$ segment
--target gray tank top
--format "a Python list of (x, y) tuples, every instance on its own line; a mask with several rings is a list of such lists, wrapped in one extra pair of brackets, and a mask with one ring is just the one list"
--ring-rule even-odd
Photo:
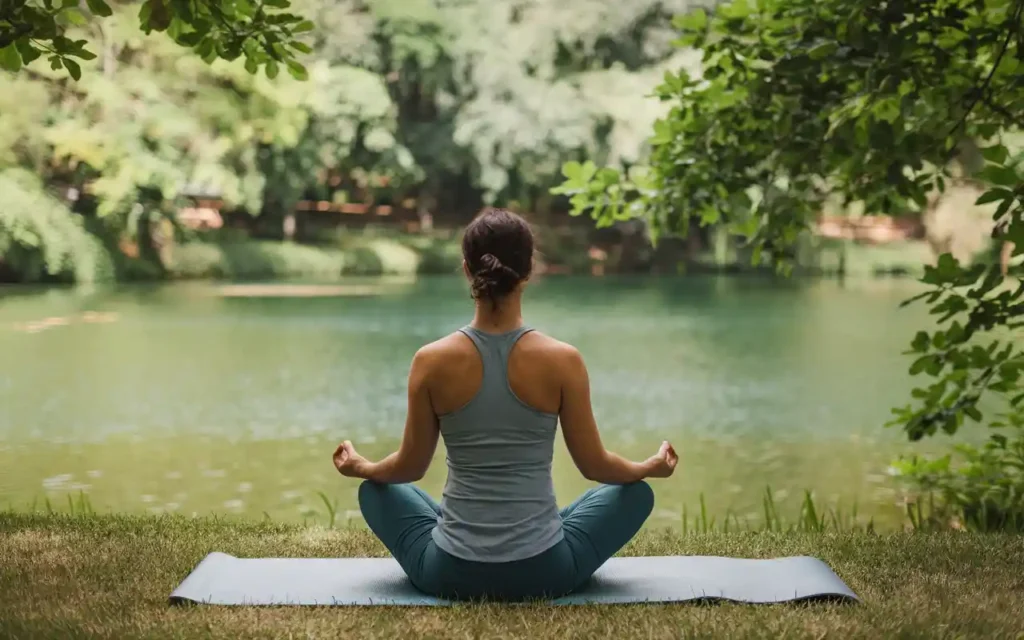
[(441, 515), (432, 535), (437, 546), (453, 556), (472, 561), (497, 563), (525, 559), (544, 552), (562, 540), (563, 532), (554, 492), (551, 469), (558, 416), (534, 409), (518, 398), (511, 389), (507, 376), (509, 355), (516, 342), (531, 329), (524, 327), (501, 334), (489, 334), (470, 327), (459, 330), (472, 340), (481, 356), (483, 368), (482, 383), (475, 397), (460, 409), (439, 417), (440, 429), (447, 452), (448, 475), (441, 505)]

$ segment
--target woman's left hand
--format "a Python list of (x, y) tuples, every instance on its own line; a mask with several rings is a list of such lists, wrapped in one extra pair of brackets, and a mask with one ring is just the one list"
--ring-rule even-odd
[(350, 441), (346, 440), (339, 445), (334, 452), (333, 457), (333, 461), (336, 468), (343, 476), (355, 478), (361, 478), (365, 479), (365, 471), (368, 461), (359, 454), (358, 454)]

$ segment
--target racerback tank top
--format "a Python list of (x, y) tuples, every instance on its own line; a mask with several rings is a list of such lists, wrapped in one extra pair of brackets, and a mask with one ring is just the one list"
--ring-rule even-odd
[(441, 504), (441, 515), (432, 535), (438, 547), (455, 557), (478, 562), (508, 562), (528, 558), (544, 552), (562, 540), (563, 532), (553, 487), (551, 468), (558, 416), (531, 407), (518, 398), (511, 389), (507, 375), (509, 355), (517, 341), (532, 329), (525, 327), (501, 334), (486, 333), (470, 327), (459, 330), (473, 341), (482, 359), (483, 376), (479, 390), (469, 402), (458, 410), (439, 417), (440, 429), (447, 452), (448, 475)]

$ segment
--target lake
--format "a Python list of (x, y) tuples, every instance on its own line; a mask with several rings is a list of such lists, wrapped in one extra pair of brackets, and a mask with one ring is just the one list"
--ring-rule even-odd
[[(356, 281), (341, 287), (190, 284), (96, 290), (0, 290), (0, 502), (20, 510), (49, 503), (67, 510), (68, 497), (84, 495), (96, 511), (234, 515), (291, 521), (326, 520), (323, 493), (341, 522), (357, 519), (356, 482), (338, 477), (329, 457), (338, 441), (348, 437), (366, 456), (379, 457), (395, 448), (403, 426), (407, 367), (416, 348), (467, 323), (472, 309), (464, 283), (455, 277), (409, 281)], [(710, 514), (760, 520), (765, 487), (770, 485), (784, 512), (795, 514), (804, 490), (812, 490), (817, 501), (891, 526), (901, 517), (887, 465), (897, 454), (912, 450), (899, 430), (883, 429), (890, 407), (907, 401), (911, 385), (902, 351), (924, 316), (924, 310), (896, 308), (913, 291), (911, 282), (877, 280), (845, 285), (833, 281), (797, 280), (782, 283), (765, 278), (549, 278), (532, 285), (525, 303), (527, 322), (580, 348), (591, 372), (595, 411), (606, 445), (628, 456), (647, 457), (664, 438), (673, 441), (682, 458), (674, 478), (653, 482), (658, 500), (651, 526), (680, 526), (683, 511), (693, 515), (703, 497)], [(566, 504), (586, 487), (559, 440), (554, 470), (559, 501)], [(438, 496), (444, 481), (443, 446), (422, 485)]]

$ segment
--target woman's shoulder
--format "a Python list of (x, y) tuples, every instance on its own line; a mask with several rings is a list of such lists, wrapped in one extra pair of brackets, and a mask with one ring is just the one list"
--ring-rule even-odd
[[(579, 351), (572, 345), (536, 330), (531, 330), (518, 340), (514, 350), (526, 358), (543, 360), (553, 363), (571, 363), (580, 359)], [(470, 339), (461, 332), (457, 331), (420, 347), (413, 360), (426, 364), (437, 364), (468, 359), (478, 360), (477, 350)]]
[(519, 346), (522, 350), (524, 355), (533, 358), (541, 359), (553, 364), (570, 364), (581, 357), (579, 352), (573, 345), (538, 331), (534, 330), (524, 335), (519, 342)]
[(419, 348), (414, 358), (427, 362), (433, 362), (453, 357), (460, 357), (466, 354), (475, 354), (475, 348), (467, 337), (460, 332), (454, 332)]

